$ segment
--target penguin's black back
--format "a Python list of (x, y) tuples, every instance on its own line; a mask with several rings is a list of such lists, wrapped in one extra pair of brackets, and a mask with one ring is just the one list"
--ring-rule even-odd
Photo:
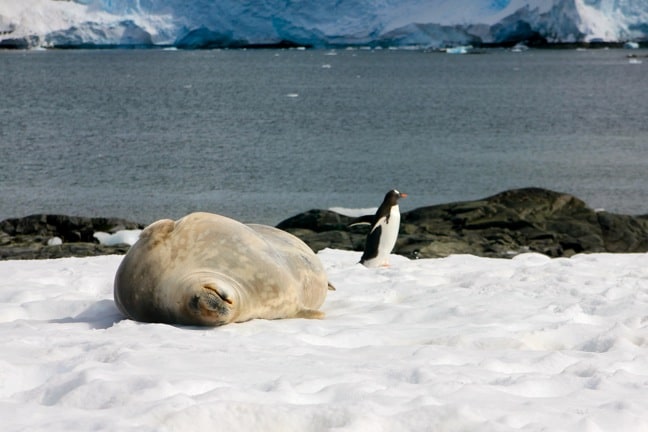
[(373, 218), (371, 225), (373, 230), (380, 219), (384, 217), (388, 221), (391, 210), (392, 207), (397, 204), (398, 200), (400, 197), (400, 193), (395, 190), (390, 190), (385, 196), (383, 201), (376, 212)]
[(367, 235), (363, 254), (361, 258), (360, 263), (364, 263), (366, 261), (377, 257), (378, 253), (378, 249), (380, 241), (382, 231), (382, 227), (380, 226), (375, 227), (375, 230), (372, 225), (372, 231)]

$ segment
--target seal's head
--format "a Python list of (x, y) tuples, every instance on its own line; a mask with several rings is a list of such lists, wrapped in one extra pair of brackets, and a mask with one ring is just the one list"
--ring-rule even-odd
[(177, 289), (162, 290), (162, 292), (173, 293), (173, 299), (166, 299), (160, 304), (174, 304), (180, 306), (176, 308), (170, 308), (166, 311), (172, 318), (175, 323), (187, 325), (218, 326), (235, 321), (238, 315), (239, 305), (241, 300), (236, 282), (224, 274), (204, 269), (189, 272), (178, 279), (174, 278), (164, 282), (174, 285)]

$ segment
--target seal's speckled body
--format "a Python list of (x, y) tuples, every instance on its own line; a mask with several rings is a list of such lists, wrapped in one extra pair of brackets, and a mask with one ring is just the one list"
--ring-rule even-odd
[(177, 324), (214, 326), (260, 318), (271, 319), (300, 317), (305, 318), (322, 318), (325, 314), (317, 310), (324, 301), (328, 288), (327, 276), (318, 258), (307, 245), (293, 235), (269, 226), (244, 224), (223, 216), (207, 213), (193, 213), (176, 221), (160, 220), (148, 226), (124, 258), (115, 276), (114, 289), (115, 303), (127, 317), (140, 321)]

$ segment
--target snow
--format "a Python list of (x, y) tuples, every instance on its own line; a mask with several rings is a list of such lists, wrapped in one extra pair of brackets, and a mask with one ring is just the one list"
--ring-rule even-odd
[(189, 48), (275, 44), (286, 40), (295, 44), (320, 47), (342, 45), (417, 46), (442, 47), (480, 42), (519, 42), (538, 34), (551, 42), (644, 40), (648, 38), (648, 0), (629, 0), (621, 2), (609, 0), (439, 0), (342, 0), (333, 4), (316, 0), (289, 2), (281, 0), (225, 0), (221, 1), (199, 0), (78, 0), (74, 1), (23, 0), (0, 2), (0, 41), (24, 39), (37, 46), (77, 47), (106, 46), (175, 46)]
[(0, 423), (3, 431), (186, 431), (194, 430), (366, 431), (474, 430), (485, 431), (648, 431), (648, 254), (595, 254), (556, 259), (527, 253), (508, 260), (459, 255), (440, 259), (411, 260), (393, 255), (390, 268), (369, 269), (357, 264), (360, 253), (327, 249), (318, 253), (337, 291), (330, 292), (324, 306), (325, 320), (257, 320), (215, 328), (197, 328), (132, 322), (121, 317), (112, 299), (112, 279), (122, 256), (0, 262)]
[(59, 237), (57, 236), (55, 236), (48, 239), (47, 244), (49, 246), (63, 245), (63, 240)]
[(99, 231), (94, 233), (93, 237), (98, 240), (101, 244), (105, 245), (112, 246), (120, 244), (125, 244), (132, 245), (138, 240), (142, 230), (138, 229), (134, 229), (132, 230), (120, 230), (114, 233), (108, 233)]
[(358, 208), (336, 207), (332, 207), (328, 210), (347, 216), (352, 217), (358, 217), (370, 215), (374, 215), (378, 209), (378, 207)]

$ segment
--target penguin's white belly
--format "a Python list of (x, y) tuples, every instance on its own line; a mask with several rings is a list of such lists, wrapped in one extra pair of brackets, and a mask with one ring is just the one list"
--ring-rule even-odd
[(381, 266), (389, 264), (389, 257), (396, 243), (398, 236), (400, 224), (400, 214), (398, 206), (393, 206), (391, 210), (389, 219), (384, 219), (379, 222), (382, 231), (379, 243), (376, 257), (366, 262), (370, 266)]

